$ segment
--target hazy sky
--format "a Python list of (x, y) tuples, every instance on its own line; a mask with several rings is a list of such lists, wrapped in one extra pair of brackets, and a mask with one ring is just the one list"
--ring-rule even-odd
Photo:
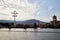
[(0, 20), (13, 20), (13, 18), (11, 13), (15, 10), (16, 10), (18, 14), (17, 13), (18, 17), (15, 19), (20, 20), (24, 20), (33, 19), (37, 19), (43, 21), (48, 22), (52, 20), (52, 16), (55, 14), (58, 18), (59, 21), (60, 19), (60, 0), (0, 0)]

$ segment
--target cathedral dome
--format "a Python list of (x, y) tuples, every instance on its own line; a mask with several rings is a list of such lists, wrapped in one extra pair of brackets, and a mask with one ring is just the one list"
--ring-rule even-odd
[(53, 18), (57, 19), (56, 18), (58, 17), (54, 15)]

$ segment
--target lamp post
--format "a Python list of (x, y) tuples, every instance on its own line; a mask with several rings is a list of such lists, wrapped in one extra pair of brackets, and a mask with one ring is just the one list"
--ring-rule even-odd
[(15, 11), (12, 12), (14, 19), (14, 27), (16, 27), (16, 18), (18, 13)]

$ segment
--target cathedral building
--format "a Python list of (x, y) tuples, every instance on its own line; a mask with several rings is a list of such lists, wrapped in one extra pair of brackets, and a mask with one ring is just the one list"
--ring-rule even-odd
[(49, 23), (52, 24), (55, 26), (58, 26), (56, 25), (60, 24), (60, 21), (57, 20), (57, 16), (54, 15), (52, 18), (53, 20)]

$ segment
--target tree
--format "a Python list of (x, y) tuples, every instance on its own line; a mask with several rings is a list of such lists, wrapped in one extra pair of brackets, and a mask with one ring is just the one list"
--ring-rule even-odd
[(34, 29), (36, 29), (37, 28), (37, 24), (35, 22), (34, 24)]

